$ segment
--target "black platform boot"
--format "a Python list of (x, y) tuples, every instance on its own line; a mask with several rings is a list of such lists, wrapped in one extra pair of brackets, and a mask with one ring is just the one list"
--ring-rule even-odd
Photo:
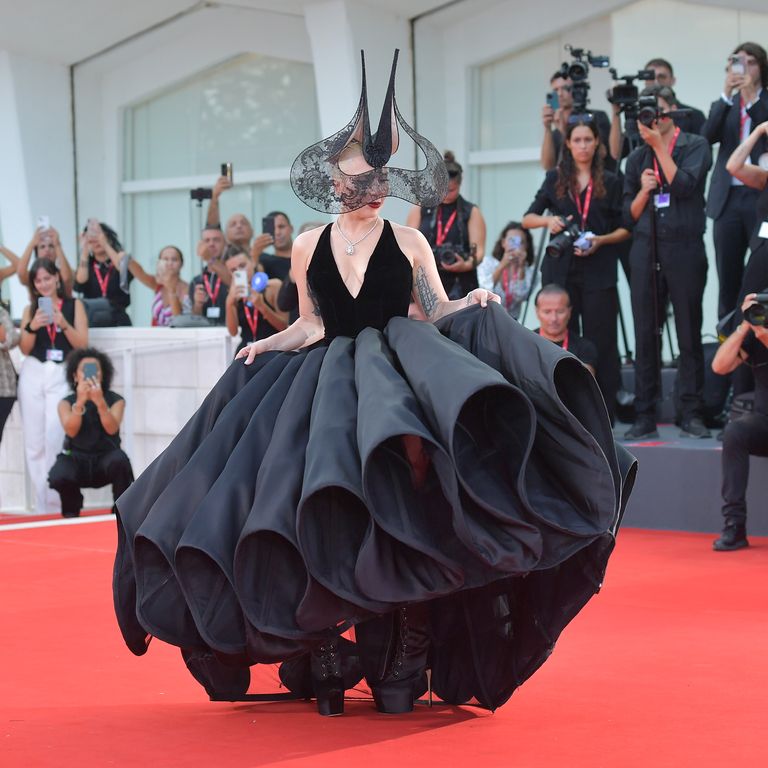
[(335, 716), (343, 714), (344, 708), (344, 681), (342, 675), (342, 661), (338, 638), (332, 638), (325, 641), (311, 651), (310, 656), (311, 675), (314, 693), (317, 701), (318, 714), (325, 716)]
[(356, 628), (356, 637), (366, 679), (372, 692), (377, 710), (382, 713), (395, 714), (413, 711), (414, 701), (427, 690), (426, 666), (429, 647), (429, 635), (427, 629), (427, 611), (425, 606), (411, 606), (406, 608), (401, 608), (391, 614), (361, 623)]

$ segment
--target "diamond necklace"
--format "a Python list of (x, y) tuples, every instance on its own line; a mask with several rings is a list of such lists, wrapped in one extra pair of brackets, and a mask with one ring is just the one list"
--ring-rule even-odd
[(355, 246), (368, 237), (374, 230), (377, 226), (380, 219), (377, 217), (372, 227), (359, 239), (353, 242), (346, 236), (341, 228), (338, 218), (336, 221), (337, 228), (342, 237), (348, 244), (345, 250), (348, 255), (352, 255), (355, 250)]

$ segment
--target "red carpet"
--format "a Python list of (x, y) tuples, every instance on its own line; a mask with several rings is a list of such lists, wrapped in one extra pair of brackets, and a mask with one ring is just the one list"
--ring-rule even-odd
[[(474, 708), (421, 707), (411, 716), (380, 716), (368, 701), (349, 701), (345, 717), (320, 719), (307, 702), (248, 704), (211, 703), (186, 671), (176, 649), (154, 642), (144, 658), (135, 658), (124, 648), (112, 615), (110, 583), (114, 536), (113, 524), (105, 522), (48, 528), (0, 531), (0, 660), (0, 764), (5, 768), (44, 766), (278, 766), (290, 768), (362, 764), (366, 767), (465, 765), (532, 767), (764, 766), (768, 679), (768, 539), (754, 539), (751, 549), (735, 553), (712, 553), (710, 536), (629, 530), (622, 533), (603, 590), (565, 632), (551, 660), (494, 715)], [(276, 690), (276, 668), (256, 671), (252, 690)]]

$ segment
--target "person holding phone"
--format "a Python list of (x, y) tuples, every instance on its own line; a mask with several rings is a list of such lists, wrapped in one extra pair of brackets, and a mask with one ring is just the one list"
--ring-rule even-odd
[(219, 227), (205, 226), (196, 251), (202, 263), (202, 271), (192, 279), (189, 285), (189, 297), (192, 304), (191, 314), (204, 317), (211, 325), (224, 325), (226, 321), (226, 302), (231, 276), (224, 263), (223, 256), (227, 246), (223, 233)]
[(1, 442), (4, 427), (17, 397), (17, 374), (8, 351), (18, 344), (20, 335), (5, 307), (0, 303), (0, 440)]
[(48, 475), (48, 486), (60, 495), (61, 503), (61, 515), (66, 518), (79, 517), (83, 505), (82, 487), (99, 488), (111, 484), (114, 501), (133, 483), (133, 473), (129, 458), (120, 447), (120, 426), (124, 415), (125, 403), (123, 397), (112, 391), (113, 365), (106, 354), (93, 347), (71, 351), (66, 360), (66, 377), (72, 391), (58, 403), (58, 414), (65, 436), (63, 447)]
[[(286, 280), (290, 267), (291, 254), (293, 243), (293, 227), (287, 214), (281, 211), (273, 211), (262, 218), (262, 234), (255, 238), (251, 251), (251, 257), (254, 263), (260, 263), (271, 279)], [(273, 253), (265, 253), (265, 249), (273, 245)]]
[(281, 284), (280, 280), (268, 278), (267, 274), (260, 269), (256, 270), (252, 260), (245, 251), (236, 246), (229, 246), (224, 256), (226, 266), (232, 276), (232, 282), (226, 299), (226, 325), (232, 337), (240, 334), (241, 341), (236, 352), (253, 341), (266, 338), (288, 327), (288, 314), (277, 309), (277, 296)]
[(54, 261), (60, 273), (65, 294), (70, 297), (74, 284), (75, 276), (62, 248), (58, 231), (50, 225), (50, 220), (48, 216), (39, 216), (34, 234), (17, 263), (16, 273), (22, 285), (28, 286), (29, 264), (34, 260), (41, 258), (46, 258)]
[(20, 349), (26, 357), (22, 365), (18, 385), (18, 393), (27, 466), (35, 494), (35, 507), (38, 514), (58, 513), (60, 509), (59, 496), (47, 487), (46, 477), (60, 449), (64, 435), (57, 411), (59, 401), (66, 395), (67, 387), (63, 363), (69, 351), (87, 346), (88, 336), (88, 322), (82, 301), (64, 296), (61, 276), (54, 262), (49, 259), (37, 259), (29, 270), (28, 281), (31, 303), (22, 311)]
[(127, 269), (130, 259), (125, 253), (115, 231), (106, 224), (92, 217), (88, 222), (80, 237), (81, 252), (80, 259), (75, 275), (74, 290), (80, 293), (85, 300), (91, 326), (100, 327), (130, 326), (132, 323), (126, 311), (130, 303), (129, 285), (134, 275)]
[(192, 301), (189, 295), (189, 284), (180, 278), (180, 274), (184, 261), (183, 254), (178, 247), (170, 245), (163, 248), (159, 253), (154, 275), (147, 273), (136, 259), (131, 259), (127, 267), (132, 275), (155, 293), (152, 305), (152, 327), (168, 326), (174, 316), (184, 313), (190, 313), (192, 309)]
[[(718, 304), (718, 317), (722, 318), (737, 307), (738, 297), (744, 274), (744, 261), (756, 222), (757, 191), (730, 174), (726, 166), (729, 158), (739, 145), (749, 137), (753, 127), (768, 119), (768, 55), (763, 47), (752, 41), (737, 46), (729, 57), (726, 66), (726, 74), (722, 95), (713, 102), (701, 133), (711, 144), (719, 143), (719, 148), (710, 183), (705, 212), (714, 221), (713, 234), (719, 283)], [(750, 162), (758, 166), (761, 157), (768, 151), (768, 143), (762, 138), (751, 148)]]
[[(541, 277), (543, 286), (554, 283), (566, 289), (570, 295), (572, 308), (570, 330), (591, 340), (598, 349), (596, 377), (611, 415), (615, 413), (615, 399), (620, 383), (620, 368), (617, 341), (618, 296), (617, 281), (618, 244), (630, 238), (629, 231), (622, 226), (622, 185), (617, 175), (605, 170), (599, 148), (601, 141), (597, 125), (585, 115), (579, 121), (571, 121), (566, 129), (564, 149), (556, 169), (547, 172), (544, 182), (523, 219), (525, 229), (547, 227), (551, 234), (550, 246), (542, 262)], [(573, 224), (582, 237), (582, 248), (577, 240), (565, 245), (555, 254), (551, 248), (558, 235)]]
[(534, 250), (533, 241), (530, 231), (523, 229), (522, 224), (516, 221), (511, 221), (503, 229), (492, 250), (490, 259), (484, 259), (478, 267), (478, 285), (501, 296), (502, 304), (511, 316), (517, 319), (521, 309), (531, 292), (535, 271), (533, 266)]

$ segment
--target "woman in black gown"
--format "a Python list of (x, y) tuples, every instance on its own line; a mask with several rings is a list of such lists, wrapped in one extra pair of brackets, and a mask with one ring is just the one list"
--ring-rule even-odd
[[(497, 304), (495, 296), (477, 288), (462, 300), (447, 302), (428, 246), (420, 232), (379, 219), (382, 196), (396, 193), (416, 203), (443, 197), (445, 176), (438, 151), (403, 122), (393, 101), (394, 66), (383, 117), (375, 136), (368, 131), (365, 86), (356, 117), (343, 131), (302, 153), (293, 166), (292, 181), (299, 197), (323, 210), (343, 213), (334, 224), (298, 237), (290, 265), (299, 289), (300, 318), (285, 331), (247, 346), (222, 377), (181, 433), (117, 502), (119, 542), (114, 574), (115, 606), (126, 643), (135, 654), (145, 653), (151, 635), (179, 646), (191, 672), (214, 699), (241, 700), (248, 689), (250, 664), (284, 661), (280, 676), (292, 691), (316, 696), (321, 714), (340, 714), (344, 690), (365, 674), (380, 712), (407, 712), (426, 687), (425, 669), (431, 668), (432, 689), (445, 701), (497, 707), (544, 662), (561, 630), (599, 588), (633, 472), (631, 456), (616, 452), (605, 407), (593, 378), (575, 358), (516, 324)], [(426, 153), (427, 169), (413, 172), (384, 167), (396, 144), (395, 119)], [(411, 295), (435, 324), (406, 319)], [(355, 625), (356, 646), (339, 638)]]

